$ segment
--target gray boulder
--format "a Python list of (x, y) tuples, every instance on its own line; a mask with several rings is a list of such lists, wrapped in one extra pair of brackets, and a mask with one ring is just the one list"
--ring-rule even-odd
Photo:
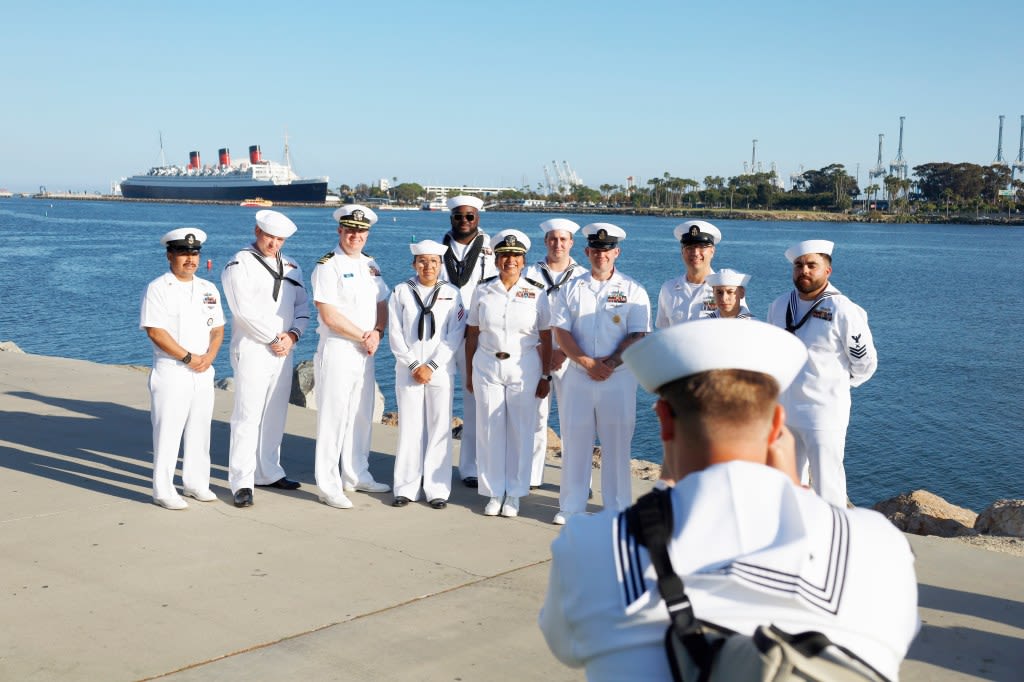
[(1018, 499), (1002, 499), (995, 502), (978, 515), (973, 527), (976, 531), (987, 534), (1024, 538), (1024, 500)]
[(918, 490), (911, 493), (901, 495), (875, 504), (873, 508), (888, 518), (896, 527), (905, 532), (921, 535), (933, 535), (943, 537), (950, 537), (976, 535), (978, 531), (974, 530), (975, 521), (978, 515), (973, 511), (951, 504), (939, 496), (924, 490)]

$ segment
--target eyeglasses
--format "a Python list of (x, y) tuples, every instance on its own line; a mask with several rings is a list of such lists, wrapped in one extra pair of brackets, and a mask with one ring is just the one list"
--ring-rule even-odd
[(463, 220), (469, 222), (473, 222), (476, 218), (475, 214), (469, 213), (451, 213), (451, 219), (456, 221)]

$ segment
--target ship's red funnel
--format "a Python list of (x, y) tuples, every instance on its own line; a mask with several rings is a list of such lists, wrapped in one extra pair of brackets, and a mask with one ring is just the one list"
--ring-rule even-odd
[(263, 162), (259, 145), (251, 145), (249, 148), (249, 159), (251, 164), (259, 164)]
[(189, 157), (190, 159), (188, 169), (198, 169), (201, 167), (200, 158), (200, 153), (197, 151), (191, 151)]
[(219, 151), (219, 162), (221, 166), (231, 166), (230, 156), (230, 152), (228, 148), (221, 148)]

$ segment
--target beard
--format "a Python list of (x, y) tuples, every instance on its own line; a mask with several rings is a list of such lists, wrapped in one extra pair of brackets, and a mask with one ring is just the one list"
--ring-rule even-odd
[(827, 279), (799, 278), (794, 278), (794, 287), (801, 293), (808, 294), (815, 292), (823, 288), (827, 283)]

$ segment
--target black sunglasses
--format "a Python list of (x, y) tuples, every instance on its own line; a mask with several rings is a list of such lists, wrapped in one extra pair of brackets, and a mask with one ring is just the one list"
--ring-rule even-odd
[(469, 213), (451, 213), (451, 220), (464, 220), (468, 222), (472, 222), (476, 219), (476, 215)]

